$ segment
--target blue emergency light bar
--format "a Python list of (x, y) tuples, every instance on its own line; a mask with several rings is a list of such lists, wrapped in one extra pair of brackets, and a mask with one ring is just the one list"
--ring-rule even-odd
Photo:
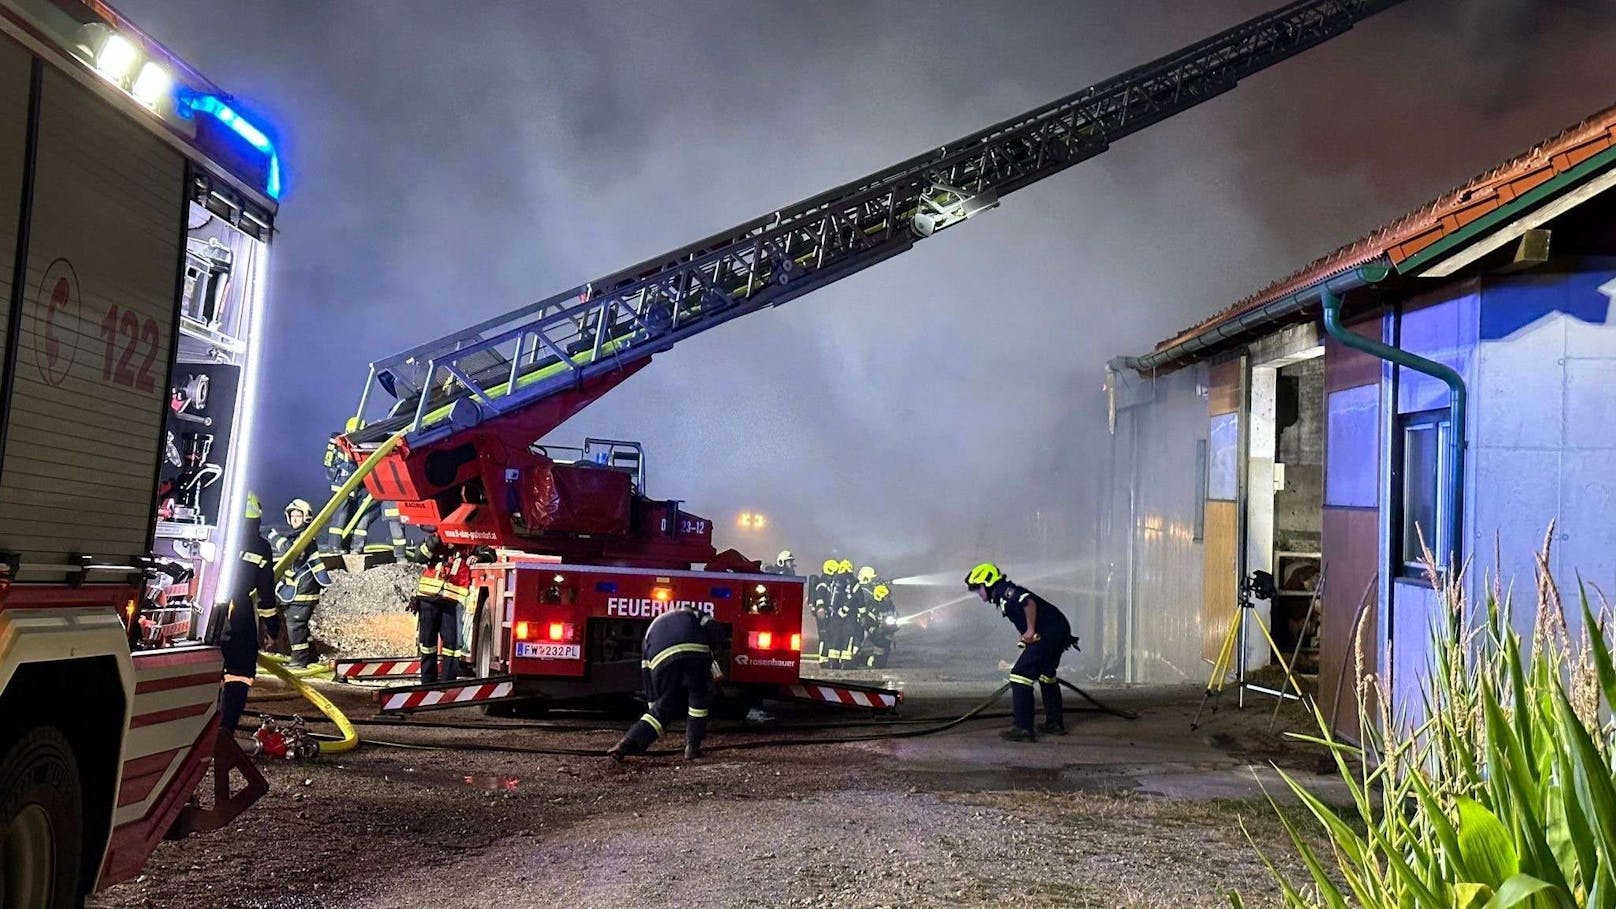
[(181, 110), (210, 116), (226, 127), (266, 158), (265, 194), (273, 199), (279, 199), (282, 187), (278, 157), (272, 143), (260, 129), (246, 119), (224, 100), (216, 95), (186, 93), (177, 98)]

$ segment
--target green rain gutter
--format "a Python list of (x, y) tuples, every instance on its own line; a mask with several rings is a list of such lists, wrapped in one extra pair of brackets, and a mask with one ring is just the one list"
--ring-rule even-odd
[(1447, 441), (1446, 510), (1446, 541), (1449, 551), (1434, 553), (1443, 564), (1458, 565), (1462, 532), (1462, 505), (1463, 500), (1466, 399), (1466, 388), (1463, 378), (1450, 367), (1348, 330), (1341, 320), (1342, 299), (1327, 286), (1320, 293), (1323, 310), (1323, 323), (1327, 334), (1345, 346), (1358, 350), (1376, 358), (1439, 379), (1447, 385), (1450, 393), (1449, 410), (1450, 427)]

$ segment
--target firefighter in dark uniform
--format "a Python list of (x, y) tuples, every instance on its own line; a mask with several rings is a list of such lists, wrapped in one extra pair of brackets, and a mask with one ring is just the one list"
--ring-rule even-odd
[[(365, 495), (361, 487), (349, 493), (342, 501), (327, 528), (326, 552), (330, 554), (342, 554), (350, 551), (353, 543), (353, 534)], [(358, 467), (337, 443), (341, 433), (331, 433), (324, 455), (324, 463), (332, 495), (338, 493)], [(353, 432), (361, 426), (358, 420), (350, 417), (345, 428), (347, 432)]]
[[(311, 637), (310, 624), (314, 610), (330, 580), (320, 555), (311, 548), (299, 564), (282, 575), (274, 593), (284, 612), (290, 651), (288, 665), (293, 668), (307, 668), (316, 658)], [(309, 506), (305, 500), (295, 499), (285, 507), (291, 535), (274, 534), (274, 550), (277, 558), (288, 550), (307, 523)]]
[(699, 758), (714, 694), (714, 649), (722, 643), (718, 624), (707, 614), (691, 607), (679, 606), (656, 617), (647, 628), (642, 647), (642, 663), (647, 711), (606, 754), (619, 762), (627, 755), (643, 753), (657, 739), (683, 706), (687, 715), (685, 757), (691, 759)]
[(1046, 719), (1040, 731), (1053, 735), (1065, 735), (1061, 691), (1057, 676), (1059, 662), (1065, 650), (1077, 644), (1066, 617), (1054, 606), (1034, 593), (1011, 582), (994, 563), (983, 563), (972, 569), (965, 579), (966, 586), (983, 600), (994, 605), (1018, 630), (1023, 651), (1011, 670), (1013, 727), (1000, 735), (1007, 740), (1021, 742), (1035, 741), (1033, 726), (1034, 706), (1033, 684), (1039, 685)]
[(417, 615), (418, 641), (422, 682), (455, 681), (459, 675), (460, 661), (467, 653), (461, 633), (465, 608), (471, 594), (471, 567), (478, 561), (477, 553), (444, 543), (434, 535), (421, 546), (427, 562), (408, 608)]
[(875, 608), (873, 590), (877, 582), (877, 573), (872, 566), (863, 566), (858, 571), (851, 601), (852, 614), (850, 625), (850, 642), (847, 655), (848, 668), (867, 668), (868, 650), (866, 643)]
[(858, 665), (863, 668), (886, 668), (894, 641), (897, 622), (896, 607), (890, 595), (890, 588), (885, 584), (877, 583), (870, 593), (870, 605), (864, 617), (864, 636), (860, 646)]
[(856, 603), (857, 583), (851, 562), (845, 559), (837, 562), (837, 571), (833, 584), (833, 596), (828, 608), (831, 614), (832, 644), (830, 651), (830, 668), (837, 669), (849, 668), (853, 655), (855, 637), (857, 629)]
[[(263, 634), (272, 638), (279, 635), (278, 622), (274, 609), (274, 586), (271, 546), (260, 534), (261, 506), (257, 496), (249, 492), (244, 517), (241, 560), (226, 606), (226, 622), (218, 643), (223, 656), (224, 675), (220, 698), (221, 729), (236, 731), (256, 674), (260, 637), (259, 619), (263, 619)], [(269, 615), (263, 616), (262, 604), (270, 604)]]
[(834, 636), (830, 605), (835, 596), (836, 583), (836, 575), (839, 569), (839, 563), (834, 559), (823, 562), (822, 573), (811, 578), (811, 595), (810, 600), (811, 612), (815, 620), (817, 647), (816, 654), (821, 665), (828, 664), (830, 660), (830, 643)]

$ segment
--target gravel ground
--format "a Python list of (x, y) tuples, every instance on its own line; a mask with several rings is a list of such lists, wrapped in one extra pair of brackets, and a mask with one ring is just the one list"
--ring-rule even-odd
[(405, 607), (420, 575), (419, 567), (405, 564), (379, 566), (362, 572), (331, 572), (332, 584), (325, 592), (311, 619), (311, 629), (323, 658), (402, 655), (414, 652), (415, 621)]
[[(1143, 713), (1137, 722), (1092, 713), (1072, 718), (1073, 735), (1014, 747), (997, 740), (1002, 713), (934, 736), (872, 742), (721, 750), (726, 745), (757, 743), (758, 730), (720, 724), (706, 758), (652, 757), (619, 766), (604, 758), (482, 751), (405, 750), (376, 744), (349, 755), (265, 767), (274, 788), (229, 831), (162, 845), (142, 879), (112, 888), (90, 901), (94, 909), (213, 906), (229, 909), (333, 909), (353, 907), (748, 906), (963, 906), (1208, 907), (1228, 905), (1226, 891), (1238, 887), (1252, 905), (1273, 905), (1274, 890), (1240, 826), (1290, 868), (1282, 830), (1257, 788), (1251, 768), (1274, 761), (1305, 774), (1316, 758), (1267, 731), (1267, 710), (1222, 711), (1193, 735), (1186, 729), (1195, 690), (1099, 691), (1102, 697)], [(625, 724), (553, 716), (538, 724), (489, 721), (457, 711), (361, 732), (370, 740), (603, 752)], [(911, 679), (909, 717), (957, 716), (983, 693)], [(869, 726), (825, 727), (825, 714), (792, 715), (785, 709), (779, 724), (819, 724), (791, 734), (807, 738), (869, 732)], [(326, 685), (353, 717), (364, 717), (368, 692)], [(290, 710), (293, 704), (271, 686), (259, 685), (257, 711)], [(427, 728), (441, 720), (493, 725), (487, 730)]]

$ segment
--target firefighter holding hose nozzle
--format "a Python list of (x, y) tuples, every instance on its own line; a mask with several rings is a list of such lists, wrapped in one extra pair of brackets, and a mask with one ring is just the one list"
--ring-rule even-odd
[(1034, 701), (1033, 684), (1039, 684), (1046, 720), (1041, 729), (1046, 735), (1066, 734), (1062, 709), (1062, 696), (1057, 673), (1062, 654), (1077, 643), (1066, 617), (1052, 604), (1028, 590), (1013, 583), (995, 563), (982, 563), (973, 568), (965, 579), (965, 586), (983, 600), (997, 607), (1019, 632), (1019, 646), (1025, 648), (1013, 667), (1009, 678), (1012, 695), (1013, 726), (1000, 735), (1008, 741), (1029, 742), (1037, 740), (1033, 727)]

